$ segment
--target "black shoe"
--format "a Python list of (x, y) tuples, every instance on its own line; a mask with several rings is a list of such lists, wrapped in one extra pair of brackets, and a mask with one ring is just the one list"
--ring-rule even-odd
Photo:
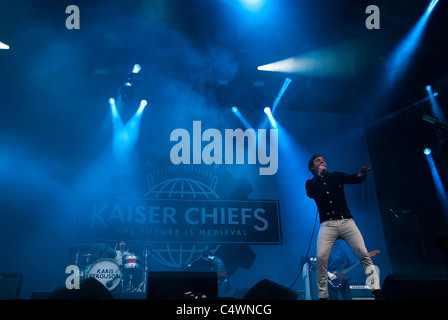
[(373, 290), (372, 293), (374, 296), (375, 300), (386, 300), (383, 296), (381, 290), (379, 289), (375, 290)]

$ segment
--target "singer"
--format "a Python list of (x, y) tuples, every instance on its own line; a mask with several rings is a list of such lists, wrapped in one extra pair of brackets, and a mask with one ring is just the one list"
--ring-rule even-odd
[(327, 166), (323, 155), (315, 155), (308, 161), (308, 168), (313, 174), (315, 178), (306, 181), (306, 190), (308, 197), (315, 200), (319, 213), (320, 222), (321, 224), (317, 242), (317, 282), (319, 299), (324, 300), (328, 300), (328, 262), (334, 243), (339, 239), (345, 240), (360, 261), (366, 275), (366, 277), (373, 275), (371, 284), (371, 289), (375, 299), (379, 300), (383, 299), (378, 278), (373, 263), (367, 250), (362, 236), (354, 221), (346, 201), (344, 190), (344, 184), (358, 184), (364, 182), (367, 177), (367, 172), (372, 168), (369, 166), (362, 166), (358, 174), (348, 174), (340, 172), (327, 172)]

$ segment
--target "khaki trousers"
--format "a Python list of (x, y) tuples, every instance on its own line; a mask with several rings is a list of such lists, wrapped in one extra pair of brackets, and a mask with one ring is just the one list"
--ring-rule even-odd
[(328, 262), (334, 243), (339, 239), (345, 240), (360, 261), (360, 262), (368, 280), (368, 286), (372, 291), (380, 288), (378, 276), (370, 256), (367, 250), (362, 236), (353, 219), (348, 219), (334, 220), (321, 222), (321, 225), (317, 241), (317, 282), (319, 298), (328, 298)]

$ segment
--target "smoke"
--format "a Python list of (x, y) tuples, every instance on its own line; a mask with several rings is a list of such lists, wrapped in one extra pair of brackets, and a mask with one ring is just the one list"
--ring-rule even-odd
[[(149, 104), (142, 119), (139, 147), (142, 152), (167, 153), (169, 146), (169, 132), (178, 127), (187, 127), (195, 119), (224, 123), (212, 91), (220, 78), (230, 80), (237, 74), (239, 67), (232, 50), (210, 38), (196, 41), (201, 35), (186, 30), (191, 21), (184, 21), (185, 25), (173, 24), (177, 14), (166, 1), (117, 2), (81, 1), (79, 5), (81, 16), (81, 30), (69, 30), (65, 28), (65, 8), (62, 4), (29, 2), (22, 11), (10, 4), (11, 14), (3, 23), (15, 23), (17, 29), (7, 28), (13, 33), (9, 55), (2, 63), (3, 96), (7, 97), (2, 109), (0, 154), (1, 226), (2, 257), (13, 253), (12, 259), (3, 259), (0, 265), (2, 271), (21, 272), (24, 276), (24, 297), (29, 298), (29, 290), (48, 290), (51, 283), (59, 283), (64, 276), (65, 266), (69, 263), (67, 249), (74, 244), (77, 215), (81, 197), (88, 194), (111, 193), (121, 190), (129, 190), (136, 181), (119, 180), (125, 172), (119, 171), (111, 155), (112, 125), (108, 102), (108, 97), (115, 96), (135, 63), (141, 64), (143, 80), (136, 85), (136, 94), (147, 99)], [(107, 71), (99, 75), (98, 69)]]

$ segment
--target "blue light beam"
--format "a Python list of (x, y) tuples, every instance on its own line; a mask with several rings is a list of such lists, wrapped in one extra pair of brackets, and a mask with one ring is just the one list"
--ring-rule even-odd
[(399, 79), (406, 69), (411, 60), (416, 48), (419, 43), (430, 15), (438, 1), (433, 0), (428, 7), (426, 11), (422, 16), (417, 23), (403, 41), (399, 45), (392, 54), (386, 64), (386, 67), (388, 72), (386, 81), (385, 85), (389, 86), (395, 83)]
[(123, 126), (123, 122), (117, 108), (115, 99), (114, 98), (110, 98), (109, 101), (109, 103), (111, 111), (113, 124), (113, 128), (114, 132), (121, 129)]
[(148, 103), (146, 100), (142, 100), (138, 109), (132, 117), (124, 125), (120, 117), (116, 107), (115, 101), (112, 97), (109, 101), (113, 118), (113, 145), (116, 159), (122, 161), (128, 159), (129, 154), (133, 151), (138, 141), (139, 136), (140, 132), (140, 125), (143, 112)]
[(441, 107), (439, 105), (436, 99), (438, 95), (438, 93), (437, 92), (433, 92), (432, 87), (433, 86), (430, 85), (426, 86), (426, 90), (428, 93), (428, 98), (430, 102), (432, 114), (439, 119), (441, 123), (446, 123), (446, 119)]
[(292, 81), (290, 78), (286, 78), (284, 83), (277, 97), (274, 102), (272, 110), (272, 114), (274, 113), (281, 99), (287, 88), (291, 82)]
[(427, 9), (425, 14), (428, 16), (430, 15), (436, 5), (439, 1), (440, 0), (432, 0), (430, 4)]
[(237, 107), (235, 106), (234, 105), (231, 109), (234, 114), (238, 117), (241, 122), (242, 122), (246, 129), (252, 129), (253, 127), (245, 118), (241, 113)]
[[(443, 211), (445, 215), (445, 217), (448, 217), (448, 198), (445, 187), (444, 186), (442, 180), (436, 167), (432, 156), (432, 152), (427, 151), (423, 153), (425, 153), (431, 172), (433, 178), (436, 191), (438, 197)], [(424, 150), (431, 150), (428, 148)]]

